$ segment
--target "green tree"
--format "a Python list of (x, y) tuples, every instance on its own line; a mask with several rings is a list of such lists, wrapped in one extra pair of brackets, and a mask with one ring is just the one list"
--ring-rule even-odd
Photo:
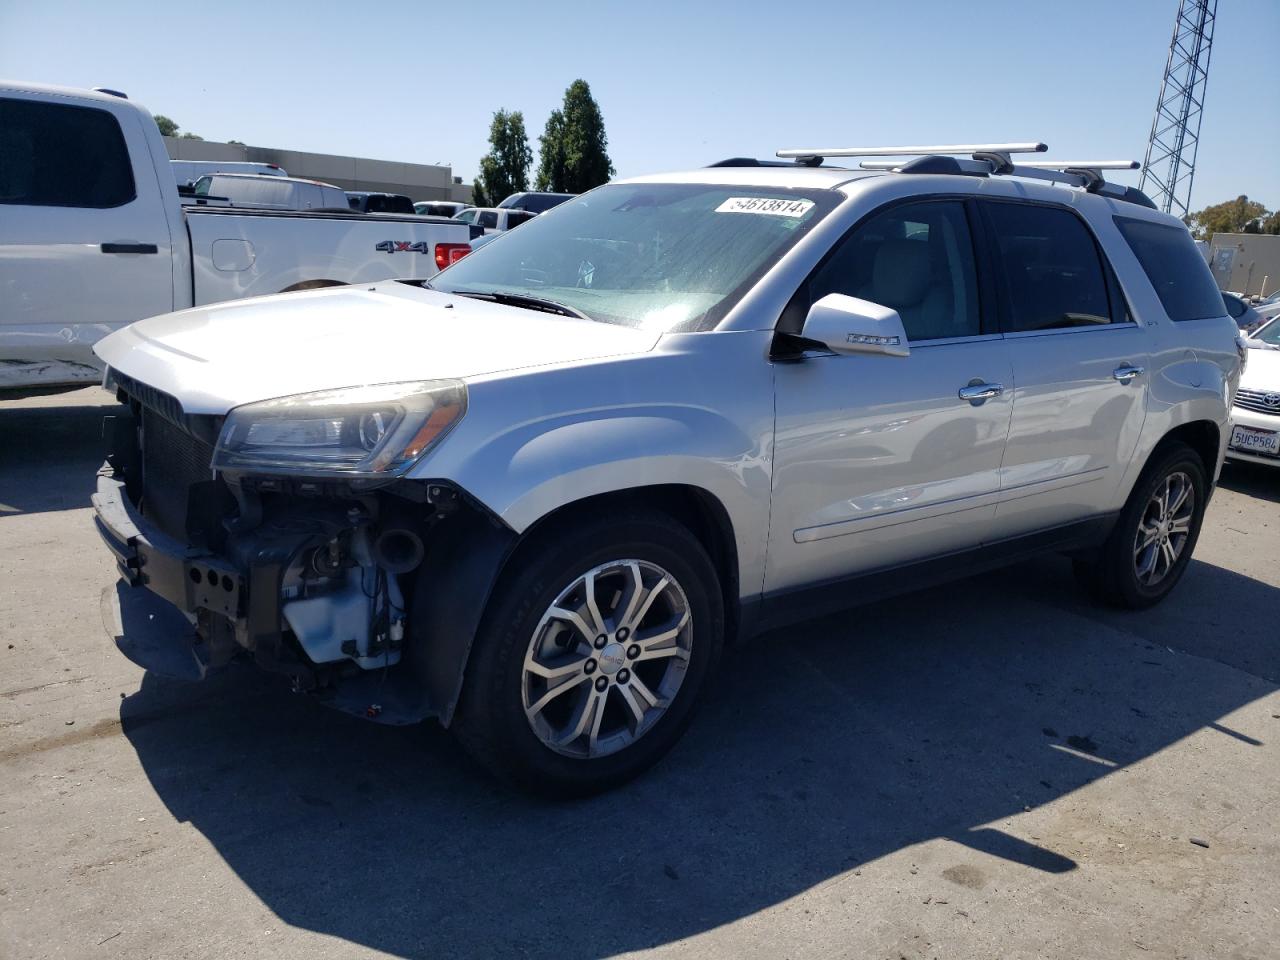
[(540, 141), (540, 160), (537, 183), (539, 189), (573, 193), (580, 193), (607, 182), (616, 173), (607, 151), (608, 142), (602, 115), (586, 81), (578, 78), (566, 89), (562, 108), (551, 113)]
[(478, 207), (487, 207), (492, 205), (489, 199), (485, 193), (481, 180), (478, 176), (472, 185), (471, 201), (472, 205)]
[(539, 167), (536, 180), (536, 188), (541, 191), (564, 192), (565, 172), (564, 131), (564, 114), (558, 109), (551, 112), (544, 129), (544, 133), (539, 137)]
[(527, 190), (532, 157), (522, 112), (499, 110), (494, 114), (489, 133), (490, 151), (480, 160), (480, 171), (473, 194), (480, 196), (487, 202), (478, 206), (496, 203), (510, 194)]
[(1280, 210), (1272, 213), (1265, 217), (1261, 224), (1261, 232), (1270, 235), (1280, 235)]
[(1217, 233), (1252, 233), (1265, 232), (1263, 225), (1271, 215), (1263, 204), (1250, 200), (1246, 195), (1240, 195), (1236, 199), (1209, 206), (1188, 216), (1185, 220), (1197, 239), (1207, 239)]
[(203, 140), (204, 138), (191, 132), (181, 133), (178, 123), (165, 115), (155, 114), (153, 117), (161, 134), (168, 137), (176, 137), (181, 139), (196, 140)]

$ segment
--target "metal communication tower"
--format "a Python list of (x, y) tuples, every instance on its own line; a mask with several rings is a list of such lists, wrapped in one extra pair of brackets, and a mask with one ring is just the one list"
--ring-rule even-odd
[(1140, 184), (1161, 210), (1184, 218), (1188, 214), (1209, 67), (1217, 0), (1179, 0), (1179, 7), (1169, 53), (1152, 124)]
[(1192, 180), (1196, 175), (1196, 152), (1199, 145), (1199, 125), (1204, 114), (1204, 90), (1208, 83), (1208, 61), (1213, 44), (1213, 23), (1217, 17), (1217, 0), (1179, 0), (1174, 32), (1156, 106), (1156, 115), (1151, 121), (1151, 136), (1147, 141), (1147, 158), (1142, 165), (1142, 178), (1138, 185), (1167, 214), (1187, 216), (1192, 198)]

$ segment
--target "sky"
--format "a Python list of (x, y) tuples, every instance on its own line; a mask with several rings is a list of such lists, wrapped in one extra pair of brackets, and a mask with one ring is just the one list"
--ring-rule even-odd
[[(782, 147), (1044, 140), (1052, 159), (1143, 159), (1178, 0), (940, 0), (759, 3), (743, 0), (545, 2), (290, 4), (217, 0), (208, 4), (0, 0), (0, 77), (75, 86), (116, 88), (207, 139), (409, 162), (450, 164), (469, 183), (486, 151), (490, 116), (500, 108), (523, 111), (536, 157), (537, 136), (574, 78), (586, 79), (603, 111), (612, 159), (621, 177), (698, 166), (731, 156), (767, 157)], [(1242, 194), (1280, 208), (1280, 79), (1273, 54), (1280, 34), (1280, 0), (1221, 0), (1191, 206), (1195, 209)]]

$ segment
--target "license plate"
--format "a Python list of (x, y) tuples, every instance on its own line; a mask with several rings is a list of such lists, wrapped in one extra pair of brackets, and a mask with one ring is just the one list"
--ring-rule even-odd
[(1241, 426), (1236, 426), (1233, 430), (1230, 441), (1230, 447), (1244, 452), (1268, 454), (1274, 456), (1280, 456), (1280, 433)]

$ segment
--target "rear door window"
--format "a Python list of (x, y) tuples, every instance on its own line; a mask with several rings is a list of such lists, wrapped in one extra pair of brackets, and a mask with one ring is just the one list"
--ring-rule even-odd
[(494, 211), (482, 211), (479, 215), (479, 225), (485, 228), (497, 228), (497, 213)]
[(95, 108), (0, 98), (0, 204), (72, 207), (103, 209), (123, 206), (137, 196), (129, 154), (119, 123), (110, 112)]
[(1114, 222), (1145, 272), (1170, 320), (1185, 321), (1223, 316), (1225, 305), (1207, 264), (1186, 228), (1123, 217), (1115, 217)]
[(1103, 325), (1127, 320), (1127, 312), (1118, 303), (1113, 311), (1107, 273), (1098, 245), (1079, 217), (1067, 210), (1050, 206), (990, 201), (982, 204), (994, 246), (996, 274), (1002, 301), (1002, 327), (1007, 333)]

